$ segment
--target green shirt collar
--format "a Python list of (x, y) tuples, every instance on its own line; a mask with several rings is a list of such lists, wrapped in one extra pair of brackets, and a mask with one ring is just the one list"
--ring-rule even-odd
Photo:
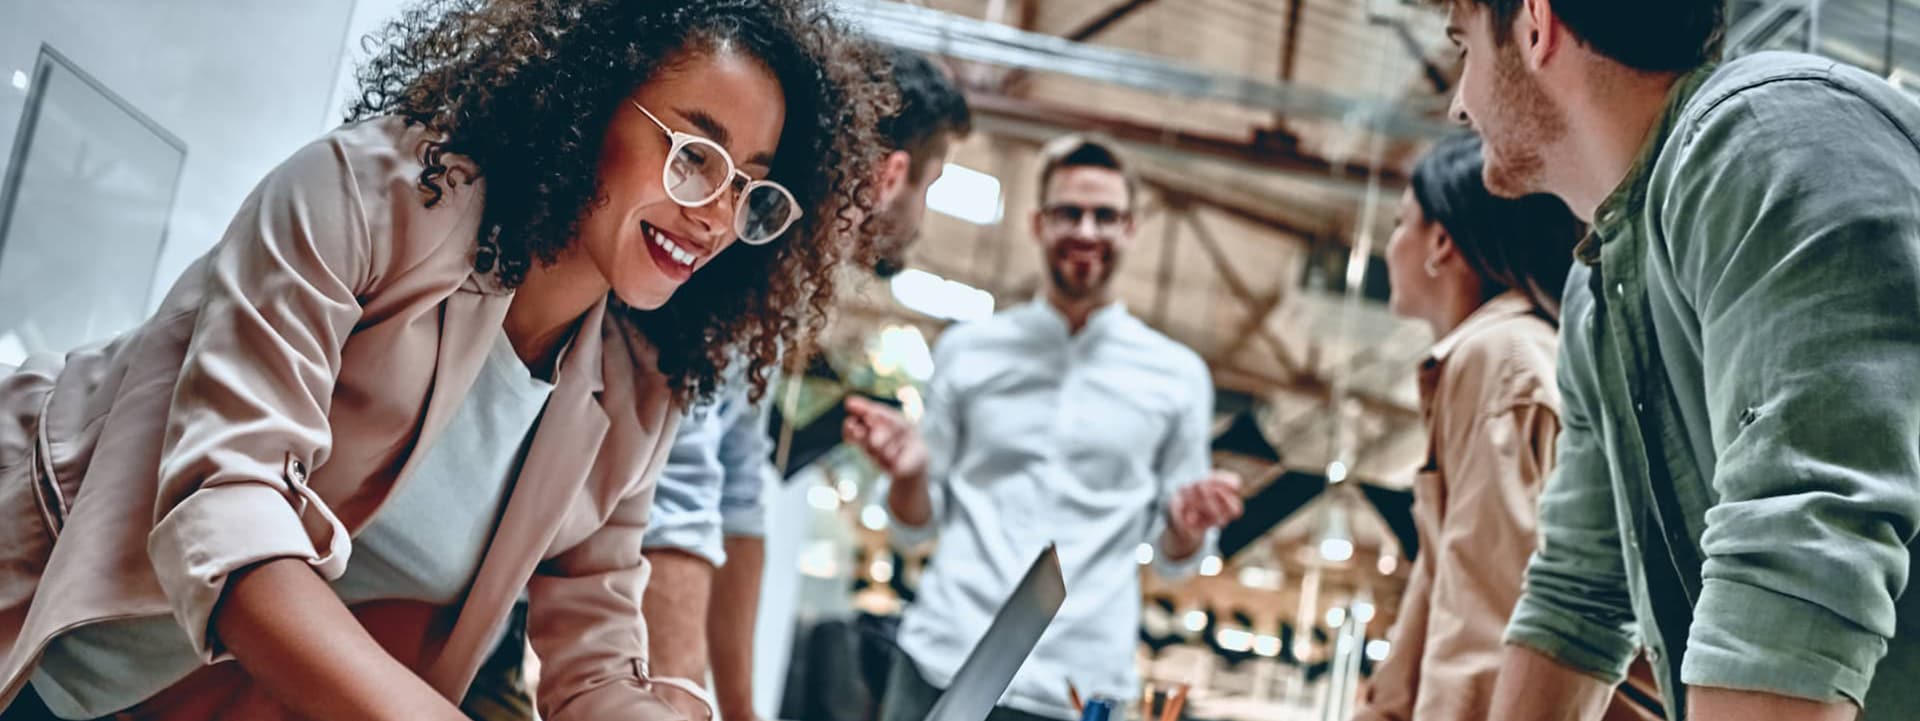
[(1717, 64), (1710, 64), (1694, 70), (1680, 77), (1670, 90), (1665, 109), (1645, 140), (1633, 164), (1621, 182), (1598, 207), (1592, 232), (1574, 249), (1578, 259), (1589, 266), (1598, 265), (1600, 258), (1600, 245), (1631, 217), (1639, 212), (1645, 200), (1647, 184), (1654, 166), (1680, 116), (1701, 86), (1717, 68)]

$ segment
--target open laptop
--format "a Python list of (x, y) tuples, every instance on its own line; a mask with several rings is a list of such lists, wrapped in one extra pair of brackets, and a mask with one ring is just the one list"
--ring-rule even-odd
[(1056, 547), (1049, 545), (1030, 566), (1025, 576), (996, 614), (987, 631), (960, 667), (948, 688), (931, 709), (925, 721), (983, 721), (995, 706), (1063, 603), (1066, 591)]

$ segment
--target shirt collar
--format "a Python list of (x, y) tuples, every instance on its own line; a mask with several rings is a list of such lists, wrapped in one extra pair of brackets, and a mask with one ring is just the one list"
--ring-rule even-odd
[[(1043, 296), (1034, 299), (1028, 306), (1028, 315), (1036, 320), (1036, 325), (1068, 338), (1075, 337), (1065, 316)], [(1089, 316), (1079, 335), (1083, 337), (1106, 331), (1109, 327), (1130, 317), (1122, 302), (1114, 301), (1093, 311)]]
[(1429, 351), (1423, 367), (1435, 367), (1444, 363), (1463, 340), (1487, 326), (1512, 317), (1529, 315), (1534, 312), (1534, 304), (1525, 294), (1517, 290), (1509, 290), (1484, 303), (1452, 330), (1434, 344)]
[(1670, 90), (1664, 111), (1649, 133), (1626, 176), (1597, 208), (1592, 232), (1575, 247), (1576, 258), (1590, 266), (1598, 265), (1600, 258), (1600, 246), (1641, 210), (1645, 202), (1647, 187), (1653, 169), (1680, 117), (1698, 90), (1717, 68), (1717, 64), (1709, 64), (1683, 75)]

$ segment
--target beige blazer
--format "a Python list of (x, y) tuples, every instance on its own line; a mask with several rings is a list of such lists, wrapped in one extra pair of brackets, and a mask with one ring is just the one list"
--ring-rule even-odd
[[(300, 557), (331, 579), (347, 566), (350, 542), (443, 429), (475, 377), (512, 298), (471, 267), (485, 194), (468, 161), (447, 158), (461, 184), (428, 210), (417, 187), (422, 131), (384, 118), (340, 128), (294, 154), (255, 189), (216, 248), (189, 268), (150, 321), (103, 346), (32, 362), (0, 381), (0, 705), (16, 697), (50, 638), (66, 629), (117, 617), (172, 614), (212, 666), (140, 710), (162, 718), (278, 718), (291, 716), (228, 661), (209, 619), (229, 573), (267, 558)], [(639, 604), (649, 571), (640, 550), (653, 491), (678, 419), (651, 347), (601, 304), (586, 315), (559, 368), (556, 384), (470, 595), (456, 609), (382, 602), (353, 609), (387, 648), (451, 700), (460, 700), (522, 588), (530, 592), (530, 641), (544, 665), (537, 702), (547, 720), (677, 717), (651, 693)]]
[[(1527, 561), (1536, 545), (1539, 491), (1554, 466), (1561, 400), (1555, 381), (1556, 329), (1536, 314), (1524, 294), (1511, 291), (1488, 301), (1433, 347), (1420, 372), (1422, 410), (1429, 437), (1429, 460), (1416, 479), (1413, 510), (1420, 546), (1391, 637), (1391, 655), (1374, 673), (1355, 721), (1484, 721), (1487, 717), (1504, 650), (1503, 634), (1521, 593)], [(1605, 717), (1606, 721), (1635, 721), (1657, 718), (1623, 692), (1617, 694)], [(1640, 689), (1641, 699), (1658, 700), (1643, 664), (1637, 664), (1629, 683)]]

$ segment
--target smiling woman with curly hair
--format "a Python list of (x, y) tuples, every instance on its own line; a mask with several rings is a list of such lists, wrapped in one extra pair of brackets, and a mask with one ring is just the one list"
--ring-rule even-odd
[(476, 266), (517, 287), (540, 262), (551, 263), (574, 242), (594, 205), (611, 201), (596, 170), (605, 162), (600, 135), (611, 119), (627, 111), (635, 77), (671, 70), (692, 51), (727, 50), (767, 71), (785, 93), (786, 114), (779, 152), (758, 174), (783, 183), (804, 210), (784, 243), (733, 248), (675, 291), (675, 304), (623, 313), (661, 347), (661, 368), (680, 391), (711, 391), (730, 348), (744, 346), (756, 380), (775, 362), (780, 347), (823, 318), (832, 292), (832, 275), (820, 272), (840, 259), (840, 248), (826, 240), (873, 204), (863, 183), (878, 147), (874, 129), (887, 85), (856, 82), (856, 74), (884, 61), (858, 54), (859, 46), (834, 48), (840, 30), (820, 20), (815, 4), (753, 0), (637, 3), (556, 1), (475, 3), (471, 0), (441, 0), (416, 7), (384, 33), (390, 49), (361, 69), (362, 97), (350, 113), (354, 119), (393, 114), (448, 135), (428, 148), (420, 186), (437, 198), (451, 181), (442, 154), (464, 155), (482, 168), (490, 189), (483, 222), (501, 233), (481, 244)]
[(529, 638), (544, 667), (537, 696), (544, 719), (678, 719), (656, 691), (685, 683), (650, 677), (638, 605), (648, 572), (640, 549), (654, 487), (683, 407), (744, 367), (757, 395), (782, 348), (800, 344), (823, 323), (835, 269), (873, 205), (864, 181), (880, 151), (873, 126), (892, 101), (874, 53), (827, 15), (825, 0), (430, 0), (387, 28), (347, 124), (297, 152), (261, 182), (217, 245), (184, 274), (153, 318), (121, 337), (0, 376), (0, 717), (463, 719), (455, 706), (525, 588)]

